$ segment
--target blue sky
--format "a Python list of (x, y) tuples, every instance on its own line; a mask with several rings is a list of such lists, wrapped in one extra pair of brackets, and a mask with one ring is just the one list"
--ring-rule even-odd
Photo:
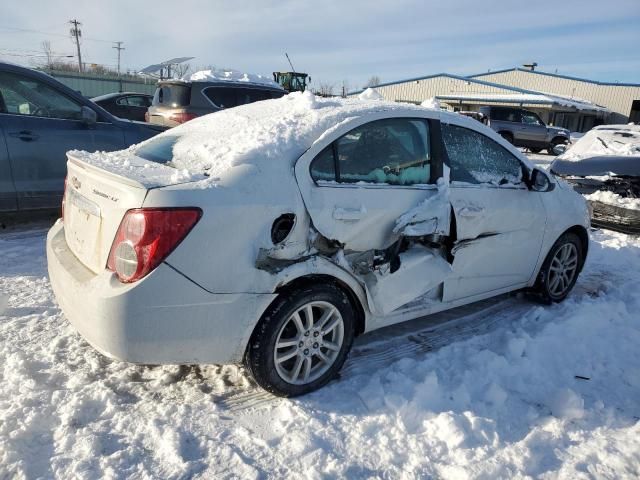
[(137, 69), (175, 56), (194, 56), (193, 67), (212, 65), (265, 74), (289, 68), (283, 52), (288, 52), (298, 70), (310, 73), (316, 86), (319, 82), (340, 86), (344, 80), (352, 90), (359, 88), (374, 74), (384, 82), (442, 72), (464, 75), (512, 67), (536, 60), (540, 70), (601, 80), (640, 83), (640, 0), (578, 1), (574, 0), (534, 1), (450, 0), (446, 2), (407, 0), (377, 2), (369, 0), (306, 2), (300, 0), (258, 1), (128, 1), (117, 0), (96, 2), (22, 0), (18, 2), (5, 2), (0, 19), (0, 59), (27, 64), (41, 62), (41, 41), (49, 40), (55, 53), (74, 54), (74, 48), (68, 36), (68, 20), (73, 17), (83, 22), (83, 59), (90, 62), (116, 64), (116, 54), (111, 41), (124, 41), (123, 68)]

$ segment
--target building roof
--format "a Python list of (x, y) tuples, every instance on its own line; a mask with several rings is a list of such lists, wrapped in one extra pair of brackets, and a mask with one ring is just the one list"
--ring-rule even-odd
[(610, 110), (592, 103), (585, 100), (578, 100), (556, 95), (540, 93), (510, 94), (490, 94), (476, 93), (471, 94), (437, 95), (436, 98), (444, 101), (451, 100), (472, 102), (495, 103), (511, 104), (516, 103), (520, 104), (541, 105), (555, 105), (574, 108), (578, 110), (587, 111), (593, 111), (610, 112)]
[(519, 67), (511, 68), (477, 74), (471, 75), (465, 78), (471, 78), (476, 79), (479, 77), (508, 72), (519, 71), (527, 73), (571, 80), (606, 86), (619, 86), (640, 87), (640, 83), (605, 82), (576, 77), (571, 76), (545, 72), (541, 71), (531, 70)]
[[(390, 82), (382, 83), (371, 88), (376, 88), (410, 82), (424, 80), (439, 77), (445, 77), (478, 84), (502, 89), (522, 93), (539, 93), (534, 91), (497, 83), (480, 80), (470, 77), (461, 76), (447, 73), (439, 73), (430, 75), (399, 80)], [(354, 95), (362, 92), (366, 89), (362, 89), (350, 92), (347, 95)]]

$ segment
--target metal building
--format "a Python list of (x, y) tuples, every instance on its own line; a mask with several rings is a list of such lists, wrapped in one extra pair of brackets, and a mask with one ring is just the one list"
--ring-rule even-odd
[[(402, 102), (418, 103), (436, 97), (443, 107), (456, 111), (477, 111), (482, 105), (499, 105), (520, 106), (535, 111), (549, 124), (564, 127), (574, 131), (587, 131), (595, 125), (603, 123), (625, 123), (629, 121), (640, 121), (640, 84), (629, 84), (600, 82), (519, 68), (486, 73), (466, 77), (444, 73), (380, 84), (374, 88), (387, 100)], [(361, 92), (353, 92), (349, 95), (355, 95)]]

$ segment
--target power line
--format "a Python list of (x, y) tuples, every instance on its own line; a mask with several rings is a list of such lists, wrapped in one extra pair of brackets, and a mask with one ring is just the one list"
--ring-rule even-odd
[[(26, 29), (14, 27), (4, 26), (0, 25), (0, 29), (7, 30), (15, 32), (34, 33), (51, 36), (54, 36), (66, 38), (69, 36), (66, 34), (57, 33), (31, 29)], [(109, 43), (113, 43), (112, 40), (99, 39), (90, 37), (83, 37), (83, 40), (98, 42)]]

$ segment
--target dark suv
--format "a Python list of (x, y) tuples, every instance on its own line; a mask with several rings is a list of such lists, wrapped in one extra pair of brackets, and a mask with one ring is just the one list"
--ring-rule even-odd
[(521, 108), (488, 106), (480, 108), (480, 112), (486, 116), (488, 125), (515, 146), (527, 148), (536, 154), (546, 148), (550, 154), (554, 154), (554, 149), (557, 145), (570, 143), (570, 133), (568, 129), (547, 126), (536, 113)]
[(0, 63), (0, 213), (60, 208), (63, 193), (67, 159), (66, 152), (73, 149), (92, 151), (111, 151), (120, 150), (153, 136), (167, 128), (118, 118), (50, 76), (38, 71), (12, 64)]
[(147, 122), (168, 126), (175, 126), (196, 117), (220, 110), (258, 101), (282, 97), (286, 93), (282, 88), (247, 82), (221, 81), (191, 81), (169, 80), (160, 81), (153, 98), (152, 104), (147, 113)]

